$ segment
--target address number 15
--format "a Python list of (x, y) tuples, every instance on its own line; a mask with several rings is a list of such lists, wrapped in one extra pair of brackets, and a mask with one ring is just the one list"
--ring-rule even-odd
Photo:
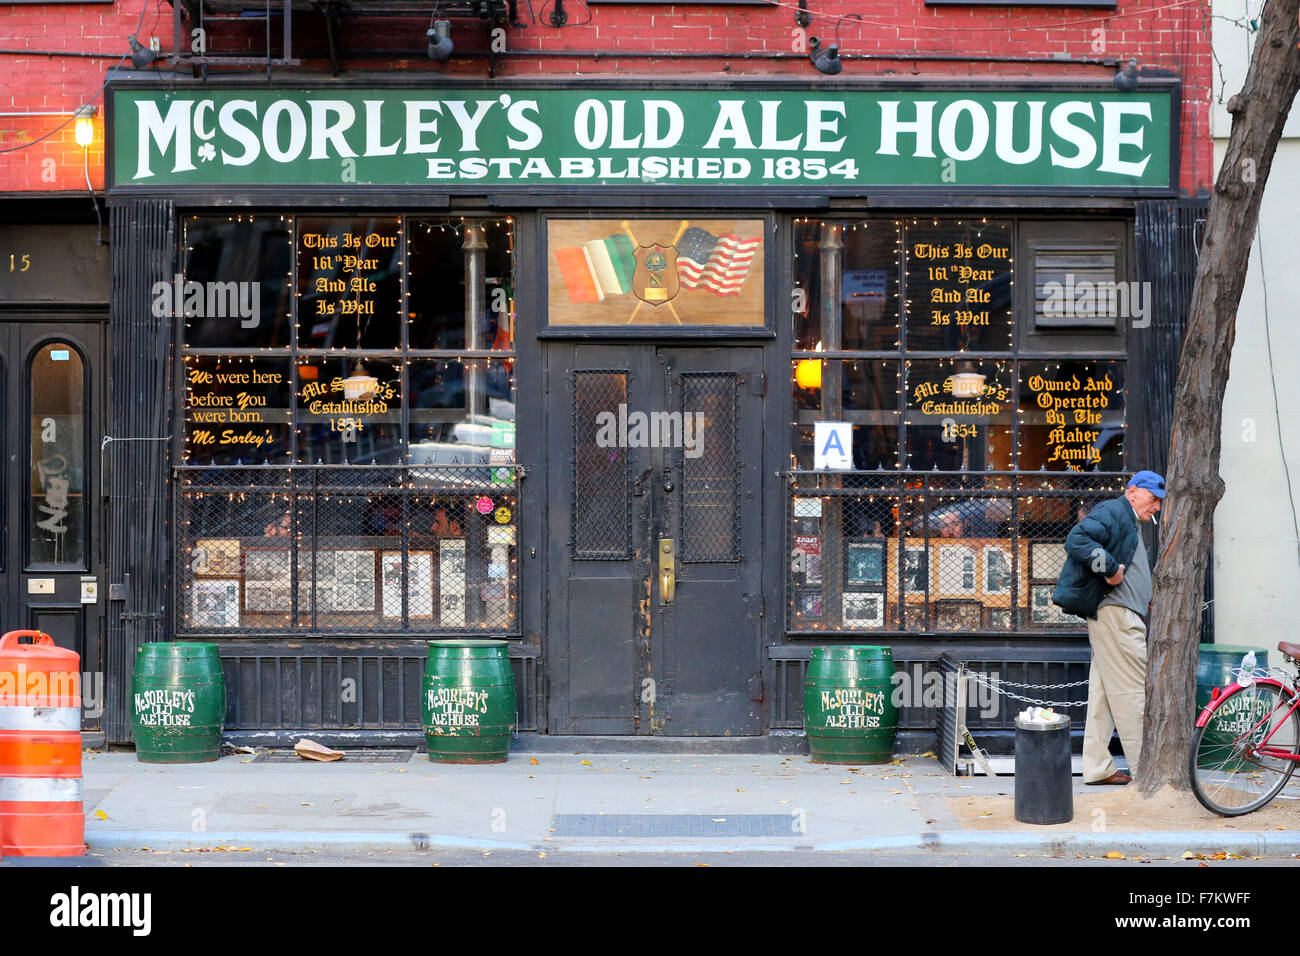
[(25, 272), (29, 270), (31, 266), (31, 259), (29, 254), (24, 254), (20, 256), (11, 253), (10, 260), (10, 272)]

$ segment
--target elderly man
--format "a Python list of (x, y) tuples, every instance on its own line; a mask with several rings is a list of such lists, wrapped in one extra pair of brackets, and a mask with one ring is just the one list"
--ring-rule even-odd
[(1153, 471), (1140, 471), (1129, 480), (1123, 496), (1097, 504), (1069, 533), (1064, 544), (1068, 556), (1051, 600), (1068, 612), (1086, 619), (1092, 654), (1083, 756), (1083, 775), (1086, 784), (1125, 785), (1131, 776), (1118, 772), (1108, 750), (1112, 733), (1117, 729), (1131, 771), (1140, 763), (1147, 658), (1145, 616), (1152, 598), (1151, 573), (1138, 522), (1150, 521), (1165, 499), (1165, 480)]

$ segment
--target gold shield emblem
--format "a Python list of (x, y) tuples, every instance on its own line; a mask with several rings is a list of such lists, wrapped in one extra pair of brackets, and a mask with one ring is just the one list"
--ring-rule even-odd
[(641, 246), (634, 252), (636, 267), (632, 282), (632, 293), (639, 299), (651, 305), (662, 305), (674, 298), (680, 289), (677, 268), (677, 251), (675, 246), (665, 246), (657, 243), (649, 246)]

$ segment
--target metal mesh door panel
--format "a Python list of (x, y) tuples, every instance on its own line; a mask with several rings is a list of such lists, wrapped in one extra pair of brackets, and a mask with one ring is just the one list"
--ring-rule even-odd
[(739, 489), (737, 444), (738, 432), (735, 373), (706, 372), (682, 374), (681, 405), (682, 490), (680, 499), (681, 515), (682, 560), (686, 563), (731, 562), (738, 560)]
[[(616, 370), (578, 370), (573, 373), (573, 464), (572, 551), (574, 560), (628, 560), (631, 556), (631, 520), (630, 475), (628, 449), (619, 444), (617, 432), (620, 406), (626, 406), (628, 372)], [(609, 416), (613, 416), (612, 430)]]

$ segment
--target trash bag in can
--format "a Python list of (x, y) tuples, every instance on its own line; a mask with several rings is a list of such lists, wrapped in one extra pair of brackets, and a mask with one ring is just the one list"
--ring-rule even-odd
[(1071, 720), (1060, 714), (1050, 721), (1031, 720), (1022, 714), (1016, 717), (1015, 758), (1014, 814), (1018, 822), (1037, 824), (1058, 824), (1073, 820), (1073, 796), (1070, 739)]

